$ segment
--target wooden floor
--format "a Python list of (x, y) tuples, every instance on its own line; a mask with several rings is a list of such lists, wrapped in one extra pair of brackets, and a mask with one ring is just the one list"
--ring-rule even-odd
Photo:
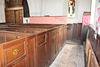
[(84, 47), (77, 41), (66, 41), (66, 43), (62, 50), (60, 52), (55, 60), (51, 65), (50, 67), (85, 67), (84, 62)]

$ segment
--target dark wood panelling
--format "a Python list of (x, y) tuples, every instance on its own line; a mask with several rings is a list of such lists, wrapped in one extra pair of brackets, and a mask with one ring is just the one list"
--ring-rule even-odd
[(72, 39), (73, 29), (73, 24), (68, 24), (67, 27), (68, 25), (67, 30), (67, 40), (71, 40)]
[(96, 54), (98, 62), (99, 62), (99, 67), (100, 65), (100, 36), (98, 34), (97, 39), (96, 50)]
[(82, 25), (81, 23), (77, 23), (73, 24), (68, 24), (67, 27), (67, 40), (80, 40), (81, 38)]
[(89, 26), (85, 25), (82, 25), (82, 29), (81, 36), (81, 43), (85, 42), (86, 40), (87, 33)]
[(79, 24), (73, 24), (73, 34), (72, 38), (75, 39), (77, 39), (77, 33), (78, 29), (77, 31), (77, 25)]
[(81, 40), (81, 35), (82, 29), (82, 25), (83, 24), (79, 23), (77, 25), (77, 39), (80, 40)]
[[(84, 30), (89, 30), (89, 36), (88, 39), (89, 39), (90, 43), (93, 50), (93, 51), (96, 57), (96, 59), (97, 59), (100, 66), (100, 42), (99, 41), (100, 40), (100, 36), (98, 34), (97, 37), (95, 38), (94, 34), (95, 35), (95, 32), (94, 29), (92, 27), (88, 26), (88, 29), (84, 29)], [(87, 26), (86, 26), (87, 27)], [(96, 38), (97, 38), (97, 39)]]
[(96, 50), (96, 45), (97, 41), (94, 36), (95, 35), (95, 31), (90, 27), (89, 28), (89, 39), (91, 44), (95, 54)]
[(87, 65), (85, 66), (92, 67), (99, 67), (100, 66), (98, 62), (95, 54), (91, 44), (89, 39), (87, 37), (86, 42), (87, 42), (86, 45), (86, 58), (87, 62), (86, 63)]

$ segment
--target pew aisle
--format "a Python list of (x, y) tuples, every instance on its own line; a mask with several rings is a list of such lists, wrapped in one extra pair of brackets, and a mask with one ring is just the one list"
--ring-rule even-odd
[(51, 65), (50, 67), (85, 67), (84, 62), (84, 47), (77, 41), (66, 41), (66, 44), (60, 52), (55, 60)]

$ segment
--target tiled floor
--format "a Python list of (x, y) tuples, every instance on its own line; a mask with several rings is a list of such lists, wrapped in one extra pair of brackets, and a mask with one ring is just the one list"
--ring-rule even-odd
[(60, 52), (55, 60), (50, 66), (51, 67), (84, 67), (84, 48), (79, 42), (75, 41), (66, 41), (66, 44)]

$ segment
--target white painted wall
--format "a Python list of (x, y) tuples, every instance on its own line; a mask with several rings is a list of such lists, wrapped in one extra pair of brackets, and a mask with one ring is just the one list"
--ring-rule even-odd
[[(47, 15), (54, 16), (67, 16), (68, 10), (68, 0), (27, 0), (29, 5), (30, 13), (31, 16), (43, 16)], [(73, 23), (82, 22), (82, 18), (84, 10), (85, 11), (90, 12), (91, 11), (90, 7), (91, 9), (91, 0), (76, 0), (76, 16), (73, 18), (68, 18), (68, 23)]]
[(66, 16), (67, 14), (67, 4), (68, 6), (67, 0), (27, 0), (28, 2), (29, 7), (30, 11), (30, 16), (43, 16), (47, 15), (54, 16)]
[(68, 5), (67, 0), (43, 0), (43, 5), (42, 12), (42, 16), (48, 15), (53, 16), (67, 16), (67, 11), (68, 13), (67, 9)]
[(99, 0), (92, 0), (91, 11), (91, 23), (95, 31), (96, 27), (97, 15), (97, 9), (100, 8), (100, 5)]
[(4, 1), (6, 0), (0, 0), (0, 23), (5, 22), (5, 2)]
[(40, 16), (41, 15), (42, 5), (42, 0), (27, 0), (29, 6), (30, 16)]

